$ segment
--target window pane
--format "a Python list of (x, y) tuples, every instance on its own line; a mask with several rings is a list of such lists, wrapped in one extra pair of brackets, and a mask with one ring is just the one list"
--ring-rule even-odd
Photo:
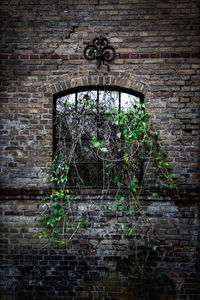
[(55, 132), (55, 138), (61, 138), (74, 139), (74, 140), (79, 138), (86, 139), (91, 139), (95, 136), (97, 136), (97, 119), (95, 115), (81, 115), (75, 112), (74, 114), (58, 114), (55, 118), (54, 124)]
[(139, 103), (140, 103), (140, 98), (130, 94), (126, 93), (121, 93), (121, 108), (122, 110), (129, 107), (132, 108), (133, 108), (134, 104)]
[(91, 91), (87, 91), (78, 93), (77, 96), (77, 109), (79, 112), (88, 113), (97, 113), (97, 91), (93, 90)]
[(99, 103), (100, 111), (104, 113), (109, 112), (115, 108), (119, 108), (119, 92), (117, 91), (99, 91)]
[(57, 99), (56, 104), (56, 111), (59, 113), (63, 113), (71, 111), (75, 109), (75, 93), (71, 94), (70, 94)]
[(114, 126), (113, 121), (113, 114), (111, 115), (102, 114), (99, 116), (98, 125), (98, 137), (100, 140), (107, 139), (109, 142), (110, 137), (116, 134), (116, 126)]
[(70, 165), (69, 180), (69, 184), (72, 186), (76, 187), (80, 187), (84, 185), (90, 187), (98, 186), (102, 186), (103, 181), (102, 180), (102, 165), (98, 163), (78, 163), (75, 165)]
[(76, 146), (75, 150), (76, 150), (74, 154), (74, 162), (79, 163), (77, 162), (88, 163), (94, 163), (98, 160), (96, 156), (96, 151), (94, 150), (93, 143), (91, 140), (82, 140), (80, 143), (79, 140), (76, 144)]
[(88, 139), (92, 139), (93, 137), (97, 135), (97, 119), (95, 115), (86, 115), (80, 122), (80, 129), (82, 134), (82, 138)]

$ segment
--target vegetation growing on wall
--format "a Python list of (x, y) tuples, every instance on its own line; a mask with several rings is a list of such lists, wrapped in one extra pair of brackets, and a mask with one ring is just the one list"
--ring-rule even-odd
[[(152, 128), (150, 117), (145, 111), (145, 105), (136, 101), (132, 101), (119, 109), (114, 107), (114, 98), (110, 91), (110, 98), (106, 100), (110, 107), (102, 105), (98, 107), (99, 114), (96, 116), (99, 125), (97, 131), (93, 126), (93, 121), (91, 121), (90, 116), (94, 116), (97, 109), (96, 104), (86, 93), (79, 102), (78, 109), (69, 101), (61, 101), (59, 111), (54, 120), (56, 129), (57, 139), (56, 149), (49, 177), (52, 188), (52, 193), (43, 198), (39, 211), (38, 218), (45, 224), (46, 230), (38, 233), (38, 237), (45, 240), (47, 243), (51, 242), (67, 246), (76, 236), (78, 229), (89, 226), (87, 212), (81, 219), (78, 214), (77, 218), (72, 218), (72, 213), (74, 210), (74, 204), (80, 196), (76, 196), (72, 187), (79, 191), (85, 188), (85, 178), (88, 180), (80, 166), (80, 156), (81, 158), (81, 165), (89, 163), (90, 168), (94, 168), (96, 162), (100, 171), (102, 178), (102, 184), (101, 188), (104, 195), (115, 192), (115, 200), (112, 205), (107, 207), (108, 211), (122, 212), (126, 216), (129, 221), (123, 224), (121, 230), (126, 231), (128, 237), (135, 236), (139, 222), (142, 218), (143, 223), (150, 225), (148, 218), (140, 205), (140, 196), (144, 193), (149, 195), (153, 199), (159, 197), (159, 190), (166, 189), (174, 191), (178, 197), (179, 188), (175, 182), (175, 175), (166, 159), (166, 155), (162, 150), (158, 132)], [(153, 188), (146, 180), (148, 176), (149, 169), (155, 173), (155, 180), (157, 189)], [(67, 136), (71, 138), (66, 139)]]

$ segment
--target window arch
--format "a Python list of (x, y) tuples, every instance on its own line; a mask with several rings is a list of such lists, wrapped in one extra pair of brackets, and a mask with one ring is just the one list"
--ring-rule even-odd
[[(57, 93), (54, 97), (53, 134), (53, 149), (54, 157), (62, 157), (69, 167), (68, 183), (70, 187), (103, 187), (106, 185), (113, 185), (112, 170), (108, 175), (106, 171), (106, 162), (99, 158), (97, 153), (94, 150), (96, 140), (96, 148), (101, 141), (103, 144), (101, 149), (106, 149), (105, 141), (107, 138), (107, 143), (113, 142), (117, 135), (116, 128), (111, 121), (111, 116), (132, 105), (143, 104), (144, 98), (141, 93), (124, 88), (105, 86), (90, 86), (80, 88), (70, 89), (66, 92)], [(139, 169), (138, 167), (139, 177), (142, 177), (142, 164), (138, 161)], [(117, 152), (121, 149), (114, 149), (116, 146), (114, 141), (113, 151)]]

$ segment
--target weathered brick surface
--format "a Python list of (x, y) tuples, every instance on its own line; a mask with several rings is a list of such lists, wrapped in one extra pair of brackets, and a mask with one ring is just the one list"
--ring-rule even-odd
[[(159, 1), (58, 1), (14, 1), (2, 1), (1, 8), (1, 91), (1, 164), (2, 168), (1, 185), (5, 187), (18, 186), (16, 187), (40, 188), (44, 186), (52, 154), (52, 98), (54, 94), (72, 87), (87, 85), (109, 84), (131, 88), (143, 92), (148, 111), (154, 119), (156, 128), (161, 130), (162, 139), (169, 154), (169, 159), (174, 167), (182, 183), (195, 187), (199, 181), (198, 147), (199, 111), (199, 38), (198, 1), (170, 1), (166, 3)], [(107, 72), (107, 67), (102, 66), (100, 71), (97, 71), (95, 63), (87, 61), (82, 57), (85, 44), (100, 34), (105, 35), (116, 49), (117, 55), (115, 61), (111, 63), (111, 72)]]
[[(198, 299), (197, 271), (199, 263), (198, 259), (199, 243), (198, 239), (199, 227), (199, 203), (192, 200), (175, 202), (166, 200), (162, 201), (151, 201), (141, 200), (141, 206), (147, 214), (151, 223), (150, 227), (141, 220), (141, 226), (137, 228), (138, 254), (138, 259), (140, 266), (140, 274), (136, 266), (135, 245), (134, 238), (127, 238), (127, 230), (122, 230), (121, 225), (127, 223), (127, 216), (123, 213), (110, 212), (108, 208), (112, 203), (112, 196), (103, 197), (99, 195), (99, 191), (94, 191), (90, 196), (87, 191), (82, 196), (82, 200), (77, 200), (74, 209), (74, 219), (88, 215), (88, 221), (85, 228), (80, 230), (73, 241), (65, 248), (57, 246), (44, 246), (44, 242), (39, 243), (33, 235), (42, 230), (43, 225), (34, 220), (40, 195), (25, 195), (7, 194), (1, 197), (2, 216), (1, 221), (1, 248), (0, 252), (1, 266), (1, 293), (9, 299), (57, 299), (140, 299)], [(149, 242), (145, 237), (148, 228), (150, 236)]]
[[(199, 170), (199, 105), (199, 1), (173, 0), (166, 1), (126, 0), (39, 0), (13, 0), (7, 1), (1, 0), (1, 20), (0, 117), (0, 154), (1, 164), (0, 185), (2, 189), (18, 189), (18, 196), (11, 194), (2, 199), (3, 211), (1, 215), (2, 221), (2, 261), (4, 282), (12, 288), (2, 291), (1, 299), (62, 299), (106, 299), (197, 299), (197, 290), (194, 286), (197, 260), (198, 240), (197, 198), (193, 190), (198, 189), (200, 179)], [(53, 96), (70, 88), (90, 85), (108, 85), (129, 88), (144, 94), (146, 110), (151, 115), (155, 128), (161, 133), (160, 137), (168, 158), (180, 183), (184, 186), (185, 196), (190, 202), (144, 203), (155, 226), (159, 242), (155, 249), (151, 251), (146, 267), (154, 281), (146, 279), (147, 289), (141, 294), (140, 282), (132, 288), (128, 275), (122, 265), (127, 265), (127, 256), (134, 262), (134, 257), (129, 240), (127, 246), (120, 230), (121, 226), (120, 216), (115, 217), (104, 215), (104, 208), (98, 203), (95, 218), (99, 220), (89, 233), (84, 232), (79, 242), (66, 251), (45, 249), (37, 256), (39, 245), (32, 237), (35, 227), (34, 216), (39, 198), (36, 192), (48, 188), (49, 183), (46, 177), (52, 160), (52, 128)], [(83, 56), (85, 44), (100, 34), (107, 37), (116, 50), (116, 59), (110, 63), (110, 73), (104, 65), (97, 71), (96, 61), (86, 61)], [(23, 189), (36, 191), (34, 195), (23, 195)], [(141, 258), (148, 250), (140, 248)], [(113, 230), (106, 228), (107, 221)], [(55, 281), (58, 289), (51, 283)], [(162, 294), (157, 283), (162, 287)], [(190, 189), (190, 196), (186, 195)], [(151, 294), (144, 294), (147, 290)], [(78, 251), (83, 248), (83, 253)]]

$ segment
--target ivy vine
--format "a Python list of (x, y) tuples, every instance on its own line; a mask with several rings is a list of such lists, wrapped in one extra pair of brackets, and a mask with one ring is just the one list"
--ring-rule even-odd
[[(89, 113), (95, 114), (96, 109), (96, 103), (86, 94), (79, 102), (78, 108), (76, 111), (74, 104), (68, 101), (61, 103), (61, 108), (54, 121), (58, 138), (57, 151), (53, 160), (50, 172), (49, 179), (51, 183), (51, 194), (44, 197), (40, 206), (37, 218), (44, 224), (46, 229), (36, 234), (40, 239), (44, 239), (47, 244), (50, 242), (67, 246), (76, 236), (77, 231), (89, 225), (87, 221), (87, 216), (79, 217), (73, 219), (74, 205), (81, 196), (75, 196), (70, 187), (71, 181), (75, 180), (77, 189), (79, 190), (85, 188), (84, 178), (82, 177), (78, 168), (78, 155), (82, 156), (86, 160), (94, 159), (99, 162), (102, 162), (103, 186), (104, 195), (115, 191), (115, 202), (107, 207), (108, 211), (120, 211), (130, 220), (122, 225), (122, 230), (126, 230), (128, 237), (135, 236), (141, 217), (144, 222), (150, 224), (149, 220), (142, 208), (140, 204), (140, 197), (143, 193), (147, 194), (154, 199), (160, 197), (160, 193), (163, 189), (173, 191), (176, 196), (179, 196), (180, 189), (176, 182), (176, 176), (166, 158), (166, 154), (163, 151), (158, 132), (154, 130), (150, 120), (150, 116), (145, 111), (145, 105), (134, 101), (126, 107), (119, 110), (110, 105), (111, 109), (104, 111), (104, 107), (97, 107), (102, 113), (97, 115), (98, 121), (101, 125), (98, 129), (98, 134), (94, 134), (93, 127), (88, 118)], [(86, 150), (83, 139), (86, 134), (91, 138)], [(70, 135), (70, 144), (66, 142), (65, 135)], [(111, 93), (109, 101), (112, 105), (113, 98)], [(91, 130), (87, 131), (90, 126)]]

